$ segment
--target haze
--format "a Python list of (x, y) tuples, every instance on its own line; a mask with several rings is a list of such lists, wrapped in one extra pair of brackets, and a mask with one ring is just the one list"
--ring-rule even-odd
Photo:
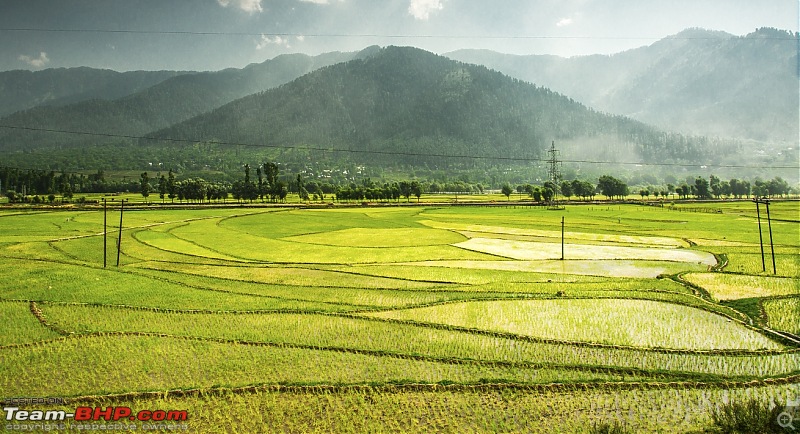
[(591, 54), (609, 54), (645, 45), (693, 26), (743, 35), (763, 26), (798, 31), (798, 2), (794, 0), (566, 0), (505, 0), (501, 2), (470, 0), (215, 0), (190, 1), (134, 0), (82, 0), (66, 2), (47, 0), (4, 0), (0, 6), (0, 70), (86, 66), (119, 70), (216, 70), (261, 62), (284, 53), (317, 54), (330, 51), (355, 51), (370, 45), (409, 45), (440, 53), (466, 48), (482, 48), (510, 54), (552, 54), (566, 57)]

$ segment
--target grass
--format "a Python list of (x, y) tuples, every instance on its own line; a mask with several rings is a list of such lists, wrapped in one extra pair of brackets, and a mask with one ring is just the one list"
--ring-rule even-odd
[(800, 294), (800, 288), (796, 279), (783, 277), (757, 276), (721, 273), (689, 273), (683, 276), (688, 281), (704, 288), (712, 294), (717, 300), (727, 300), (757, 297), (764, 297)]
[[(427, 383), (435, 383), (456, 378), (465, 383), (477, 383), (484, 379), (500, 381), (580, 381), (617, 380), (619, 376), (598, 373), (549, 369), (534, 369), (405, 359), (344, 352), (274, 346), (246, 345), (234, 342), (220, 342), (152, 336), (105, 336), (99, 335), (47, 342), (32, 347), (4, 349), (4, 362), (0, 369), (0, 388), (12, 396), (74, 396), (174, 389), (245, 386), (257, 384), (357, 384), (413, 381)], [(50, 376), (54, 371), (59, 373), (59, 381), (35, 381)], [(148, 355), (144, 357), (131, 357), (130, 354)]]
[[(243, 207), (185, 210), (150, 208), (125, 213), (120, 267), (116, 267), (117, 208), (109, 212), (108, 268), (103, 269), (102, 209), (35, 211), (0, 209), (0, 265), (5, 273), (0, 285), (0, 389), (11, 396), (74, 396), (153, 391), (159, 395), (123, 398), (133, 407), (190, 409), (190, 430), (262, 431), (265, 426), (285, 431), (525, 432), (583, 432), (593, 425), (611, 427), (617, 420), (632, 432), (698, 430), (710, 422), (707, 409), (732, 397), (785, 398), (800, 385), (780, 378), (798, 374), (800, 351), (785, 347), (746, 325), (749, 319), (734, 307), (760, 320), (762, 307), (771, 328), (797, 332), (798, 225), (798, 203), (774, 203), (770, 210), (785, 221), (773, 221), (779, 276), (762, 273), (753, 203), (720, 204), (721, 214), (707, 214), (633, 205), (573, 206), (557, 212), (527, 207), (366, 207), (319, 209), (258, 208)], [(47, 322), (67, 335), (63, 336), (39, 322), (30, 310), (33, 299)], [(566, 220), (567, 260), (560, 261), (561, 218)], [(727, 272), (708, 271), (716, 257), (728, 257)], [(198, 389), (182, 397), (164, 392), (175, 389)], [(709, 292), (726, 305), (700, 297)], [(216, 387), (249, 389), (217, 392)], [(759, 382), (777, 376), (775, 385)], [(678, 275), (697, 286), (684, 285)]]
[(543, 300), (472, 302), (376, 313), (368, 315), (375, 317), (419, 321), (429, 323), (440, 323), (462, 327), (505, 332), (546, 339), (562, 339), (568, 341), (594, 342), (612, 345), (688, 349), (780, 349), (778, 345), (761, 335), (732, 322), (727, 318), (689, 307), (642, 300), (609, 300)]
[[(624, 390), (585, 389), (523, 390), (484, 388), (468, 388), (439, 386), (416, 390), (411, 387), (392, 386), (384, 388), (336, 388), (291, 392), (284, 389), (258, 389), (242, 392), (222, 391), (191, 394), (187, 396), (166, 395), (132, 398), (124, 403), (135, 411), (146, 409), (186, 409), (189, 417), (187, 423), (189, 432), (258, 432), (267, 430), (285, 432), (361, 432), (456, 433), (473, 432), (586, 433), (592, 425), (620, 423), (631, 432), (700, 432), (712, 422), (708, 412), (719, 403), (728, 400), (745, 400), (751, 397), (766, 401), (782, 401), (793, 392), (791, 386), (768, 386), (724, 389), (660, 388)], [(103, 407), (120, 405), (118, 400), (101, 399), (90, 404)], [(59, 408), (71, 412), (75, 408), (67, 405)]]
[(777, 330), (791, 333), (796, 335), (800, 335), (800, 297), (777, 298), (769, 299), (763, 301), (763, 308), (768, 320), (769, 327)]
[[(712, 266), (716, 264), (716, 260), (712, 254), (684, 249), (659, 249), (632, 247), (609, 246), (574, 244), (564, 244), (564, 259), (572, 259), (585, 260), (598, 259), (602, 260), (633, 259), (669, 261)], [(561, 258), (562, 246), (558, 243), (548, 243), (494, 239), (490, 238), (474, 238), (458, 244), (459, 247), (470, 250), (516, 260), (544, 260)]]
[(29, 303), (21, 302), (0, 301), (0, 313), (3, 320), (0, 324), (0, 346), (25, 344), (42, 341), (59, 337), (59, 334), (43, 326), (31, 312)]

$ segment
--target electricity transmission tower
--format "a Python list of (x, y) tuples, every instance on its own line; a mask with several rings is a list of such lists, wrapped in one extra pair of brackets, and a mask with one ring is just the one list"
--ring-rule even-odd
[(555, 144), (553, 140), (550, 150), (548, 151), (549, 157), (548, 161), (549, 165), (548, 172), (548, 176), (549, 180), (552, 185), (553, 194), (551, 199), (548, 203), (548, 209), (552, 209), (556, 210), (565, 208), (559, 204), (558, 199), (560, 188), (559, 184), (562, 177), (561, 172), (561, 161), (559, 160), (560, 152), (555, 148)]

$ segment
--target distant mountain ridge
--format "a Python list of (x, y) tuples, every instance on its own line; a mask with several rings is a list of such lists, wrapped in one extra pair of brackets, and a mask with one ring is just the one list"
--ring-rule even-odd
[(509, 75), (567, 95), (597, 110), (627, 116), (668, 130), (690, 134), (736, 138), (798, 146), (798, 101), (800, 93), (800, 64), (798, 60), (798, 35), (778, 29), (763, 28), (742, 37), (722, 32), (699, 29), (688, 29), (676, 35), (662, 39), (651, 45), (608, 56), (598, 55), (564, 58), (553, 56), (523, 56), (502, 54), (484, 50), (463, 50), (445, 54), (451, 58), (465, 62), (481, 64)]
[[(589, 56), (566, 59), (553, 56), (512, 56), (482, 51), (465, 51), (447, 55), (465, 59), (460, 61), (408, 47), (371, 47), (356, 53), (328, 53), (317, 56), (285, 55), (244, 68), (202, 73), (182, 73), (118, 98), (93, 98), (62, 106), (42, 105), (0, 118), (0, 124), (22, 128), (0, 128), (0, 152), (27, 152), (38, 149), (60, 149), (62, 162), (72, 158), (69, 149), (99, 145), (132, 146), (140, 136), (190, 141), (240, 143), (277, 148), (305, 147), (330, 149), (339, 155), (385, 155), (372, 162), (393, 163), (393, 155), (406, 162), (420, 162), (402, 155), (437, 154), (541, 159), (545, 148), (555, 139), (565, 156), (613, 161), (717, 161), (740, 162), (748, 156), (741, 142), (724, 137), (753, 139), (792, 147), (797, 141), (798, 69), (787, 67), (797, 60), (797, 51), (785, 50), (786, 41), (796, 44), (797, 35), (768, 28), (742, 38), (719, 32), (691, 29), (648, 46), (609, 56)], [(77, 99), (103, 93), (98, 86), (47, 100)], [(669, 131), (693, 131), (698, 127), (710, 132), (707, 138), (676, 134)], [(660, 129), (618, 114), (616, 110), (631, 117), (655, 119)], [(87, 131), (96, 135), (60, 134), (51, 131)], [(140, 86), (133, 83), (117, 89), (124, 94)], [(149, 139), (138, 144), (152, 146)]]
[(234, 101), (217, 109), (148, 135), (170, 141), (239, 143), (270, 148), (310, 148), (330, 150), (333, 155), (357, 155), (357, 160), (371, 164), (412, 163), (443, 164), (441, 155), (467, 155), (490, 160), (494, 158), (540, 159), (553, 139), (565, 150), (580, 156), (596, 156), (613, 160), (640, 158), (646, 161), (681, 160), (714, 156), (717, 149), (711, 144), (662, 132), (639, 122), (594, 111), (567, 97), (477, 65), (459, 62), (415, 48), (390, 46), (365, 57), (319, 69), (282, 86)]
[[(299, 54), (282, 55), (259, 64), (252, 64), (242, 69), (228, 69), (214, 72), (184, 73), (173, 76), (154, 85), (116, 99), (90, 99), (62, 106), (46, 105), (18, 112), (0, 119), (0, 124), (41, 127), (52, 130), (100, 132), (117, 135), (139, 135), (165, 127), (218, 107), (235, 99), (280, 85), (318, 68), (352, 59), (360, 53), (333, 52), (315, 56)], [(0, 130), (0, 149), (11, 150), (25, 149), (31, 146), (42, 147), (63, 147), (82, 146), (88, 143), (105, 143), (120, 139), (71, 135), (63, 135), (32, 131)], [(77, 93), (70, 98), (79, 98)]]
[(0, 117), (9, 115), (21, 110), (25, 110), (44, 105), (53, 106), (61, 106), (90, 99), (117, 99), (151, 87), (167, 79), (187, 73), (178, 71), (142, 71), (122, 72), (84, 67), (72, 68), (47, 69), (40, 71), (16, 70), (0, 72)]

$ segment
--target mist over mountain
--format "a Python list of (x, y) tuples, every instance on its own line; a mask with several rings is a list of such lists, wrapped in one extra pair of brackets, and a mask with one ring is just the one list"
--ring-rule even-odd
[[(172, 74), (176, 76), (117, 99), (89, 99), (62, 106), (45, 105), (15, 113), (0, 119), (0, 124), (68, 131), (86, 131), (117, 135), (135, 136), (165, 127), (213, 109), (238, 98), (280, 85), (318, 68), (350, 59), (359, 54), (334, 52), (311, 57), (303, 54), (282, 55), (259, 64), (253, 64), (241, 69), (230, 69), (214, 72)], [(29, 149), (33, 147), (70, 147), (120, 141), (114, 137), (92, 137), (17, 130), (0, 130), (0, 149), (11, 150)], [(95, 97), (98, 92), (76, 92), (63, 98)], [(138, 75), (129, 76), (132, 80), (126, 87), (131, 88)], [(87, 70), (87, 76), (93, 75), (96, 70)], [(57, 70), (51, 74), (57, 76)]]
[(448, 53), (448, 57), (465, 62), (481, 64), (517, 78), (563, 93), (597, 110), (631, 117), (667, 130), (689, 134), (745, 139), (797, 147), (798, 141), (799, 73), (797, 35), (786, 31), (764, 28), (742, 37), (721, 32), (698, 29), (689, 29), (648, 46), (608, 56), (599, 55), (564, 58), (553, 56), (518, 56), (480, 50), (465, 50)]
[[(543, 159), (551, 142), (555, 140), (564, 157), (576, 160), (711, 163), (797, 164), (798, 88), (797, 50), (785, 49), (798, 41), (793, 33), (764, 28), (744, 38), (695, 28), (648, 46), (610, 56), (589, 56), (566, 59), (552, 56), (512, 56), (484, 51), (462, 51), (441, 56), (410, 47), (370, 47), (360, 52), (281, 56), (243, 68), (201, 73), (117, 73), (95, 70), (49, 70), (38, 73), (0, 74), (8, 83), (3, 89), (28, 87), (29, 101), (46, 101), (41, 105), (0, 118), (0, 125), (20, 128), (0, 128), (0, 149), (10, 160), (43, 163), (52, 168), (95, 167), (137, 168), (154, 161), (177, 166), (181, 155), (174, 152), (174, 144), (221, 142), (213, 159), (197, 151), (190, 166), (236, 168), (239, 160), (227, 154), (239, 143), (261, 151), (265, 158), (346, 160), (378, 165), (397, 164), (438, 166), (480, 161), (500, 165)], [(49, 95), (45, 85), (26, 85), (31, 76), (59, 83)], [(96, 135), (64, 134), (53, 131), (85, 131)], [(164, 141), (136, 140), (140, 136), (159, 137)], [(795, 149), (781, 154), (767, 147)], [(114, 78), (87, 80), (95, 74)], [(68, 78), (78, 72), (85, 73), (82, 79)], [(45, 152), (34, 160), (24, 155)], [(688, 134), (706, 131), (707, 137)]]
[(175, 71), (136, 71), (123, 73), (109, 70), (80, 67), (78, 68), (69, 68), (47, 69), (40, 71), (17, 70), (0, 72), (0, 116), (6, 116), (21, 110), (25, 110), (38, 106), (61, 106), (89, 99), (101, 99), (110, 100), (120, 98), (144, 90), (165, 80), (186, 73)]
[(570, 155), (618, 160), (642, 159), (647, 161), (682, 160), (697, 158), (717, 158), (720, 148), (731, 144), (713, 143), (662, 132), (639, 122), (594, 111), (567, 97), (477, 65), (462, 63), (415, 48), (405, 47), (387, 47), (371, 56), (323, 68), (277, 88), (240, 99), (214, 110), (147, 136), (198, 142), (220, 142), (270, 148), (314, 147), (327, 149), (334, 155), (345, 154), (358, 161), (376, 164), (399, 162), (434, 165), (445, 164), (441, 156), (470, 156), (482, 158), (541, 159), (553, 139)]

